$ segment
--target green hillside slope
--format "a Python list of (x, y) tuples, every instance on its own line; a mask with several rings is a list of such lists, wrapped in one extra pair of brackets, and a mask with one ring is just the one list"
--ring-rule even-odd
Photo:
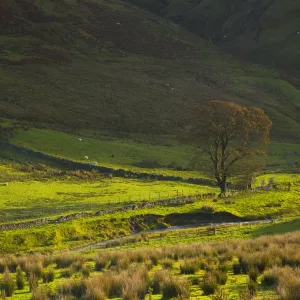
[(168, 0), (164, 1), (156, 0), (128, 0), (135, 4), (167, 18), (181, 25), (195, 33), (217, 44), (233, 53), (255, 61), (279, 67), (299, 76), (300, 58), (299, 52), (300, 46), (300, 2), (292, 0), (280, 1), (282, 0), (203, 0), (198, 1), (176, 0)]
[(278, 139), (295, 138), (300, 131), (299, 119), (300, 113), (300, 91), (282, 79), (279, 73), (256, 65), (246, 64), (231, 57), (199, 37), (173, 24), (129, 4), (115, 0), (64, 0), (60, 1), (48, 0), (5, 0), (0, 2), (0, 115), (7, 118), (30, 121), (35, 125), (54, 126), (60, 128), (95, 128), (103, 130), (161, 133), (173, 132), (184, 123), (194, 104), (212, 99), (228, 100), (248, 105), (257, 105), (266, 110), (274, 123), (273, 133)]

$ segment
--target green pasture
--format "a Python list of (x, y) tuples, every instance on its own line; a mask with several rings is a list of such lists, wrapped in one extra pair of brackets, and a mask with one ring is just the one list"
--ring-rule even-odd
[[(136, 172), (140, 172), (187, 177), (207, 177), (205, 174), (194, 171), (178, 171), (177, 168), (190, 168), (190, 164), (195, 154), (192, 147), (179, 144), (174, 138), (167, 136), (156, 137), (150, 136), (137, 136), (121, 138), (100, 134), (93, 138), (77, 135), (73, 135), (55, 131), (36, 129), (20, 132), (10, 141), (16, 145), (46, 153), (55, 156), (88, 163), (92, 163), (97, 162), (98, 165), (119, 169), (131, 170)], [(139, 165), (144, 162), (146, 163), (146, 168)], [(147, 169), (147, 163), (154, 166)], [(86, 155), (89, 159), (84, 159)]]
[[(225, 199), (213, 198), (207, 198), (199, 199), (181, 206), (159, 206), (104, 215), (97, 217), (79, 219), (55, 225), (47, 225), (21, 230), (0, 232), (0, 244), (2, 251), (6, 252), (53, 249), (54, 246), (59, 249), (72, 247), (126, 235), (132, 233), (131, 222), (132, 217), (144, 215), (145, 216), (157, 215), (163, 217), (176, 213), (178, 219), (189, 219), (191, 223), (197, 214), (202, 211), (203, 207), (207, 207), (216, 212), (226, 212), (237, 216), (251, 219), (280, 218), (294, 217), (299, 215), (299, 184), (296, 179), (292, 184), (290, 192), (284, 186), (277, 190), (264, 190), (243, 192)], [(183, 194), (197, 193), (202, 186), (164, 182), (142, 182), (133, 180), (107, 179), (102, 182), (87, 183), (67, 181), (58, 183), (54, 181), (38, 182), (27, 181), (16, 183), (11, 183), (7, 186), (0, 187), (4, 191), (7, 187), (12, 192), (3, 194), (6, 200), (2, 202), (2, 211), (6, 211), (6, 216), (2, 216), (2, 221), (20, 219), (20, 215), (26, 208), (27, 218), (66, 214), (67, 212), (84, 211), (120, 206), (126, 204), (141, 200), (141, 196), (150, 197), (144, 193), (147, 189), (153, 196), (152, 201), (157, 199), (160, 190), (160, 197), (165, 197), (177, 195), (177, 189), (182, 188)], [(139, 226), (145, 230), (159, 228), (163, 223), (157, 222), (143, 223)], [(241, 232), (235, 234), (236, 238), (248, 235)], [(224, 238), (229, 238), (232, 232), (225, 233)], [(206, 192), (215, 190), (204, 186)], [(164, 193), (167, 189), (170, 194)], [(120, 202), (118, 197), (122, 197)]]
[[(186, 177), (207, 177), (204, 172), (188, 171), (178, 171), (177, 169), (183, 168), (194, 169), (193, 162), (197, 161), (197, 153), (192, 146), (181, 144), (172, 136), (162, 136), (132, 135), (125, 137), (115, 137), (102, 133), (94, 133), (93, 138), (90, 133), (84, 132), (88, 137), (82, 136), (78, 134), (75, 135), (49, 130), (33, 128), (27, 131), (19, 131), (11, 142), (16, 145), (72, 160), (91, 163), (96, 162), (100, 165), (110, 167), (117, 169), (120, 168), (134, 171)], [(300, 144), (286, 143), (275, 141), (270, 143), (267, 151), (267, 155), (256, 158), (255, 161), (264, 165), (267, 170), (284, 170), (287, 172), (297, 170), (297, 165), (300, 161)], [(142, 168), (140, 164), (144, 162), (154, 165), (150, 168)], [(86, 155), (89, 159), (84, 159)]]
[(0, 186), (0, 206), (1, 214), (0, 218), (1, 222), (10, 221), (26, 218), (33, 218), (85, 211), (98, 210), (115, 207), (123, 205), (145, 201), (152, 201), (172, 198), (183, 195), (185, 196), (210, 193), (217, 193), (218, 189), (213, 187), (175, 182), (145, 181), (121, 178), (106, 178), (92, 181), (78, 180), (71, 178), (64, 180), (47, 179), (39, 181), (30, 180), (9, 182), (8, 186)]
[[(136, 202), (149, 201), (172, 198), (179, 196), (194, 196), (198, 194), (217, 193), (219, 188), (178, 182), (170, 182), (152, 181), (121, 178), (105, 178), (92, 181), (71, 177), (64, 179), (45, 179), (35, 180), (13, 181), (6, 185), (0, 186), (1, 210), (1, 222), (10, 221), (26, 218), (34, 218), (44, 216), (51, 216), (75, 212), (97, 210), (124, 205)], [(233, 195), (227, 199), (202, 199), (189, 206), (191, 210), (196, 210), (202, 205), (212, 205), (216, 211), (226, 211), (238, 216), (255, 218), (266, 216), (296, 215), (299, 211), (300, 176), (284, 174), (258, 176), (257, 181), (263, 181), (266, 185), (270, 177), (278, 185), (278, 189), (241, 192)], [(287, 181), (292, 184), (288, 191)]]

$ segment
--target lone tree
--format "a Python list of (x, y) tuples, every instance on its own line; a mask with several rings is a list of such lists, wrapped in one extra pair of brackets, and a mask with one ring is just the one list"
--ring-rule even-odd
[(213, 174), (221, 190), (221, 194), (226, 193), (226, 187), (227, 179), (231, 176), (237, 162), (246, 157), (264, 154), (265, 147), (269, 141), (269, 133), (272, 125), (271, 121), (262, 109), (256, 107), (252, 108), (243, 106), (229, 102), (213, 100), (203, 105), (197, 106), (194, 110), (193, 116), (190, 123), (186, 128), (184, 139), (190, 142), (199, 148), (202, 154), (208, 159), (213, 170)]

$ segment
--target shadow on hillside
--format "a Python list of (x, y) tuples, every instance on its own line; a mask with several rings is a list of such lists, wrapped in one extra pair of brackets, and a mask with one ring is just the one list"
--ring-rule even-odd
[(269, 226), (257, 229), (254, 233), (255, 236), (267, 235), (276, 234), (282, 234), (286, 233), (300, 230), (300, 219), (296, 219), (291, 221), (275, 224), (273, 224)]

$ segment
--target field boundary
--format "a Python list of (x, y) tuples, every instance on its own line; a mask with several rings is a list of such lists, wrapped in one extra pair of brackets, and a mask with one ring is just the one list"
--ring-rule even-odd
[(203, 195), (191, 196), (183, 196), (170, 199), (166, 200), (158, 200), (153, 202), (149, 202), (145, 201), (141, 203), (139, 203), (128, 205), (118, 208), (111, 209), (99, 210), (95, 212), (80, 212), (62, 216), (60, 216), (54, 219), (48, 218), (41, 218), (33, 220), (22, 222), (8, 223), (4, 224), (0, 224), (0, 231), (6, 231), (24, 229), (40, 226), (48, 224), (58, 224), (77, 219), (83, 218), (87, 218), (100, 216), (108, 214), (113, 214), (119, 212), (123, 212), (140, 209), (151, 208), (155, 206), (161, 206), (182, 205), (193, 202), (197, 199), (201, 199), (204, 197), (214, 197), (214, 194), (201, 194)]

